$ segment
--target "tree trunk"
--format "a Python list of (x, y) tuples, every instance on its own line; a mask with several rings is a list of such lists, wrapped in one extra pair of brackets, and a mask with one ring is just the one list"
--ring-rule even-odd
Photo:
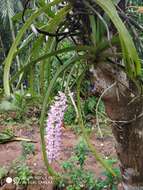
[(119, 101), (117, 101), (113, 99), (105, 100), (106, 109), (108, 114), (112, 120), (115, 120), (120, 122), (115, 122), (112, 127), (112, 129), (114, 136), (116, 140), (116, 149), (118, 157), (120, 161), (120, 167), (123, 180), (123, 184), (124, 190), (142, 190), (143, 188), (143, 120), (142, 116), (143, 106), (143, 98), (139, 98), (130, 103), (131, 99), (122, 96)]
[[(118, 76), (116, 76), (116, 83), (115, 81), (113, 72), (114, 72), (112, 68), (106, 64), (104, 64), (99, 68), (94, 71), (94, 79), (96, 90), (100, 93), (106, 90), (108, 91), (104, 95), (103, 100), (105, 104), (107, 114), (113, 122), (112, 129), (116, 142), (116, 151), (120, 162), (120, 166), (123, 182), (123, 186), (124, 190), (143, 190), (143, 97), (138, 95), (137, 90), (133, 84), (129, 83), (126, 77), (122, 72), (118, 72)], [(112, 88), (109, 87), (112, 85)]]

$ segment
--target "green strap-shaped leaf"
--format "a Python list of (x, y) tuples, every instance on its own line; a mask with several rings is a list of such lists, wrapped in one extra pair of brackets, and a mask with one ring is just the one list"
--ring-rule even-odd
[(48, 53), (47, 53), (32, 61), (31, 61), (25, 65), (18, 71), (16, 73), (11, 79), (10, 82), (11, 84), (22, 72), (26, 72), (29, 69), (30, 65), (36, 65), (34, 64), (39, 63), (44, 60), (50, 57), (60, 54), (69, 52), (74, 51), (80, 52), (81, 51), (93, 51), (94, 47), (84, 46), (79, 46), (81, 45), (77, 46), (69, 47), (58, 50)]
[(10, 96), (10, 89), (9, 82), (10, 68), (13, 58), (13, 57), (22, 38), (27, 29), (28, 29), (33, 21), (34, 20), (39, 16), (46, 10), (47, 10), (51, 7), (63, 1), (61, 0), (54, 0), (53, 2), (49, 3), (46, 7), (42, 8), (41, 8), (32, 15), (31, 16), (25, 23), (19, 32), (14, 42), (11, 47), (7, 57), (5, 61), (4, 74), (4, 89), (6, 96)]
[(127, 72), (129, 76), (129, 77), (133, 78), (137, 76), (141, 75), (141, 65), (133, 40), (124, 24), (120, 18), (114, 5), (112, 1), (110, 0), (94, 0), (105, 12), (110, 18), (117, 29), (119, 34), (120, 39), (123, 52), (124, 59)]

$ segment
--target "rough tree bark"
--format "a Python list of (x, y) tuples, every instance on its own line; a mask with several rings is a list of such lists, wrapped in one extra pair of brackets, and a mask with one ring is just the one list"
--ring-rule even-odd
[[(105, 90), (109, 89), (103, 98), (108, 116), (113, 120), (112, 130), (114, 136), (116, 140), (116, 150), (118, 157), (120, 161), (120, 166), (123, 182), (123, 186), (124, 190), (143, 190), (143, 97), (138, 94), (137, 90), (134, 85), (130, 83), (124, 73), (118, 71), (115, 81), (115, 73), (113, 69), (108, 65), (104, 63), (98, 68), (93, 72), (93, 76), (97, 91), (101, 94)], [(111, 84), (114, 87), (110, 88)]]

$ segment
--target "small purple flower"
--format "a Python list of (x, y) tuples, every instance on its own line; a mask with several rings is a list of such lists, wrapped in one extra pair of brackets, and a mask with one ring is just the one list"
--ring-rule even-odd
[(47, 154), (49, 162), (50, 163), (54, 160), (55, 160), (59, 157), (61, 141), (61, 137), (62, 133), (61, 128), (63, 123), (64, 115), (65, 112), (67, 107), (67, 99), (64, 93), (60, 92), (59, 91), (59, 95), (55, 97), (55, 99), (54, 103), (50, 108), (49, 112), (48, 113), (47, 123), (46, 130), (46, 136), (45, 134), (46, 142), (46, 146)]

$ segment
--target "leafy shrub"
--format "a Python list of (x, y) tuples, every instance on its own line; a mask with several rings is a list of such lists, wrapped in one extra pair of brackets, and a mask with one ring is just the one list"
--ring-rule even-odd
[[(95, 180), (94, 175), (90, 172), (87, 171), (80, 167), (79, 168), (79, 164), (78, 164), (80, 159), (78, 157), (74, 156), (75, 157), (72, 157), (67, 161), (62, 164), (62, 166), (65, 172), (65, 175), (63, 175), (63, 180), (59, 182), (59, 187), (62, 188), (66, 187), (66, 189), (71, 190), (80, 190), (84, 188), (93, 189), (94, 186), (95, 188)], [(67, 180), (68, 178), (68, 182)]]
[(65, 174), (63, 174), (63, 178), (58, 185), (59, 188), (64, 188), (65, 186), (67, 190), (79, 190), (88, 188), (89, 190), (94, 188), (95, 186), (95, 178), (92, 172), (88, 172), (88, 171), (84, 169), (84, 165), (88, 151), (87, 147), (84, 141), (81, 139), (79, 143), (77, 145), (74, 150), (75, 155), (71, 157), (68, 161), (64, 162), (63, 162), (62, 166), (63, 170), (64, 168)]
[(1, 179), (6, 176), (8, 172), (6, 168), (4, 167), (0, 167), (0, 179)]
[(91, 172), (86, 170), (84, 166), (85, 164), (86, 159), (88, 155), (89, 151), (84, 141), (81, 139), (79, 143), (77, 145), (74, 150), (74, 156), (73, 156), (68, 160), (64, 162), (63, 161), (62, 168), (64, 169), (64, 173), (62, 176), (62, 181), (61, 179), (58, 185), (58, 188), (62, 189), (73, 190), (103, 190), (108, 189), (113, 190), (117, 190), (117, 184), (119, 183), (120, 179), (120, 172), (118, 168), (113, 168), (113, 165), (118, 161), (113, 159), (106, 160), (110, 167), (112, 167), (117, 176), (116, 178), (114, 177), (108, 172), (107, 171), (103, 172), (99, 178), (95, 178), (97, 177)]
[(87, 114), (92, 113), (96, 110), (95, 109), (97, 102), (97, 98), (94, 96), (90, 96), (92, 97), (88, 97), (85, 101), (84, 106), (84, 113)]
[[(98, 103), (98, 98), (95, 96), (91, 96), (89, 97), (85, 100), (84, 107), (84, 112), (86, 115), (89, 114), (94, 114), (96, 109), (97, 101)], [(102, 101), (100, 101), (98, 109), (99, 112), (104, 112), (105, 110), (104, 105)]]
[(26, 163), (26, 159), (28, 155), (33, 154), (34, 154), (35, 150), (34, 144), (33, 143), (23, 142), (21, 143), (22, 147), (22, 154), (19, 158), (14, 161), (11, 170), (12, 168), (12, 173), (13, 173), (15, 177), (14, 179), (14, 183), (17, 185), (25, 185), (29, 184), (29, 183), (33, 178), (32, 171), (28, 166)]
[(66, 111), (64, 116), (64, 120), (65, 124), (69, 125), (73, 124), (76, 118), (76, 114), (74, 108), (71, 104), (69, 104)]
[(35, 152), (35, 148), (33, 143), (29, 143), (24, 141), (24, 142), (21, 143), (22, 147), (22, 155), (26, 158), (28, 155), (36, 153)]
[(87, 153), (88, 155), (88, 150), (87, 146), (83, 140), (80, 140), (80, 141), (77, 146), (76, 146), (74, 151), (77, 158), (79, 164), (82, 169), (83, 167), (86, 159)]
[(15, 172), (15, 176), (16, 176), (14, 179), (15, 184), (18, 185), (25, 185), (29, 184), (29, 182), (33, 179), (32, 172), (29, 168), (25, 163), (21, 164), (20, 164), (14, 167)]

